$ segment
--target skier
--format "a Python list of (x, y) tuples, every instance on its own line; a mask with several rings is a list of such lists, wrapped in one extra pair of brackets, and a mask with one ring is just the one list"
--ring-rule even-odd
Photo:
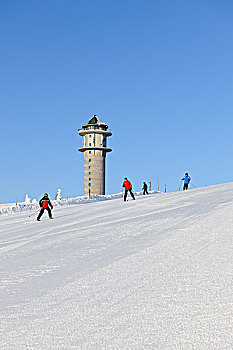
[(147, 188), (149, 187), (147, 185), (144, 181), (143, 183), (143, 188), (142, 186), (143, 194), (143, 195), (148, 194)]
[(48, 211), (49, 218), (52, 219), (53, 219), (51, 211), (53, 208), (52, 204), (51, 203), (47, 193), (45, 193), (43, 197), (39, 202), (39, 203), (41, 209), (39, 214), (37, 218), (37, 221), (40, 221), (40, 219), (43, 214), (45, 209)]
[(191, 177), (187, 174), (189, 173), (185, 173), (185, 177), (181, 179), (184, 181), (183, 190), (188, 190), (188, 186), (190, 181), (191, 181)]
[(125, 180), (122, 186), (123, 187), (125, 188), (124, 201), (126, 201), (128, 191), (129, 191), (134, 201), (135, 199), (134, 195), (132, 191), (132, 185), (131, 183), (127, 178), (126, 176), (124, 179)]

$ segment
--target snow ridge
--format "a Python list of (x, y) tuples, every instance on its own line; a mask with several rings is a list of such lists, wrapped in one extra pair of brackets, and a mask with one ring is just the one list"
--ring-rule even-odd
[[(101, 202), (103, 201), (117, 199), (122, 197), (122, 193), (116, 193), (118, 194), (104, 195), (99, 195), (87, 197), (82, 196), (73, 198), (68, 198), (59, 200), (55, 200), (51, 201), (53, 205), (53, 206), (58, 207), (74, 205), (82, 204), (86, 204), (94, 202)], [(34, 210), (38, 210), (39, 208), (39, 204), (37, 203), (31, 203), (23, 202), (16, 205), (12, 203), (7, 205), (1, 204), (0, 207), (0, 215), (9, 214)], [(134, 192), (135, 196), (140, 196), (144, 195), (142, 191), (138, 192)], [(154, 194), (161, 193), (156, 191), (151, 191), (150, 194)]]

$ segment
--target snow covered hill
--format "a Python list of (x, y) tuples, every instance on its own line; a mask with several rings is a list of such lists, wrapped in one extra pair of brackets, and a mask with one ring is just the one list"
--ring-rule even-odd
[(54, 220), (49, 220), (46, 212), (39, 223), (28, 216), (30, 212), (21, 212), (10, 215), (1, 215), (0, 220), (1, 296), (0, 316), (1, 326), (0, 349), (9, 350), (66, 350), (77, 349), (110, 350), (139, 349), (158, 350), (233, 350), (233, 183), (182, 192), (141, 196), (124, 203), (121, 197), (108, 201), (59, 207), (54, 208)]

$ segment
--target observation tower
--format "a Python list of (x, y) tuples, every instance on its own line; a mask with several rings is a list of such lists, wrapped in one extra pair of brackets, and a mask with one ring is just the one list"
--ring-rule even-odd
[(104, 124), (95, 114), (91, 119), (78, 130), (78, 134), (83, 137), (83, 147), (77, 150), (84, 153), (84, 196), (97, 195), (105, 195), (105, 163), (106, 153), (113, 150), (107, 147), (107, 137), (112, 135), (112, 131), (108, 131), (108, 125)]

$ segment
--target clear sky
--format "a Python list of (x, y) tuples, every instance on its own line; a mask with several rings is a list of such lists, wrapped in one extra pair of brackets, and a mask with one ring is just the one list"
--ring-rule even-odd
[(111, 1), (107, 0), (91, 1), (67, 0), (0, 1), (0, 134), (1, 178), (0, 203), (12, 202), (16, 194), (19, 201), (24, 200), (26, 193), (32, 198), (38, 198), (47, 191), (53, 199), (58, 187), (62, 189), (64, 197), (72, 197), (83, 194), (83, 154), (77, 151), (83, 141), (76, 131), (96, 113), (114, 133), (108, 140), (108, 145), (114, 151), (106, 156), (107, 194), (121, 191), (123, 176), (128, 176), (132, 182), (135, 190), (141, 190), (142, 181), (152, 181), (153, 189), (158, 175), (162, 189), (166, 182), (168, 191), (176, 191), (184, 172), (189, 171), (194, 186), (201, 186), (232, 181), (233, 167), (232, 157), (233, 145), (233, 0), (185, 0)]

